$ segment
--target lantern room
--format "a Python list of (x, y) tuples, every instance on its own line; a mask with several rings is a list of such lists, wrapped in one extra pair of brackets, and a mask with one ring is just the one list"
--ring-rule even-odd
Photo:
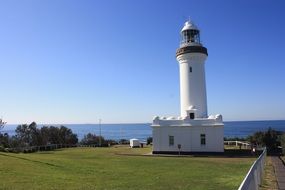
[(200, 45), (200, 32), (196, 25), (191, 21), (186, 21), (188, 22), (185, 22), (184, 26), (181, 31), (181, 45), (179, 46), (186, 46), (191, 44), (189, 43), (193, 43), (199, 45)]

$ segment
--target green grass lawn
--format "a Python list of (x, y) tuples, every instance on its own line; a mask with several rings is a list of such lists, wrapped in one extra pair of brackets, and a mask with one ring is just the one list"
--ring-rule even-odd
[(127, 147), (114, 147), (110, 148), (73, 148), (47, 152), (43, 152), (26, 154), (0, 153), (0, 189), (82, 189), (168, 189), (204, 189), (237, 189), (242, 181), (254, 160), (254, 158), (226, 158), (204, 157), (165, 157), (143, 156), (133, 156), (128, 154), (143, 154), (151, 151), (151, 148), (145, 148), (131, 149)]

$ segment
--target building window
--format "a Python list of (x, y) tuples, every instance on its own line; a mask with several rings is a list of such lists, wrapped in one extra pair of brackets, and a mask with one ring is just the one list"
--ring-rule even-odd
[(189, 71), (192, 72), (192, 67), (191, 68), (190, 66)]
[(205, 134), (201, 134), (200, 137), (201, 145), (206, 145), (206, 135)]
[(174, 146), (174, 136), (169, 136), (169, 146)]
[(195, 114), (194, 113), (190, 113), (189, 117), (190, 115), (190, 119), (194, 119), (195, 118)]

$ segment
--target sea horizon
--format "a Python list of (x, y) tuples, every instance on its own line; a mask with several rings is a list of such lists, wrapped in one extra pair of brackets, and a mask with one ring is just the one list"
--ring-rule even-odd
[[(99, 121), (98, 123), (38, 123), (35, 121), (32, 122), (36, 122), (37, 125), (99, 125)], [(222, 122), (255, 122), (272, 121), (285, 121), (285, 119), (262, 119), (260, 120), (225, 120)], [(151, 124), (151, 122), (109, 122), (111, 123), (107, 122), (108, 123), (101, 122), (101, 125), (105, 125), (105, 124), (109, 125), (118, 124)], [(4, 125), (16, 125), (29, 124), (31, 123), (7, 123)]]
[[(117, 140), (122, 139), (127, 139), (136, 138), (142, 140), (146, 140), (147, 138), (152, 136), (152, 132), (151, 123), (104, 123), (98, 124), (100, 123), (93, 124), (89, 123), (87, 124), (37, 124), (38, 128), (45, 126), (56, 126), (54, 127), (64, 126), (71, 129), (77, 135), (80, 141), (88, 133), (99, 135), (101, 134), (104, 138), (109, 139)], [(266, 131), (270, 127), (275, 130), (285, 132), (285, 120), (254, 120), (250, 121), (224, 121), (224, 137), (231, 138), (237, 137), (244, 138), (258, 131)], [(0, 132), (3, 133), (7, 133), (10, 135), (16, 135), (15, 130), (17, 126), (22, 124), (6, 124), (4, 128)]]

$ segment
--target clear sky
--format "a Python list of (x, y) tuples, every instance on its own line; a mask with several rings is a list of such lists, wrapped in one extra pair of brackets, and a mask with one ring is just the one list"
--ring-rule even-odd
[(221, 1), (186, 0), (182, 1), (124, 0), (120, 1), (116, 0), (97, 1), (89, 0), (80, 1), (66, 0), (18, 0), (20, 1), (4, 0), (0, 2), (0, 65), (1, 75), (0, 116), (9, 123), (29, 123), (33, 121), (40, 123), (97, 123), (100, 117), (104, 123), (151, 122), (154, 115), (165, 116), (178, 116), (180, 113), (178, 64), (175, 58), (175, 52), (179, 45), (181, 28), (189, 16), (201, 30), (201, 39), (204, 46), (208, 48), (209, 56), (206, 63), (206, 72), (208, 107), (209, 114), (221, 113), (225, 120), (252, 120), (285, 119), (285, 0), (268, 1), (255, 0)]

